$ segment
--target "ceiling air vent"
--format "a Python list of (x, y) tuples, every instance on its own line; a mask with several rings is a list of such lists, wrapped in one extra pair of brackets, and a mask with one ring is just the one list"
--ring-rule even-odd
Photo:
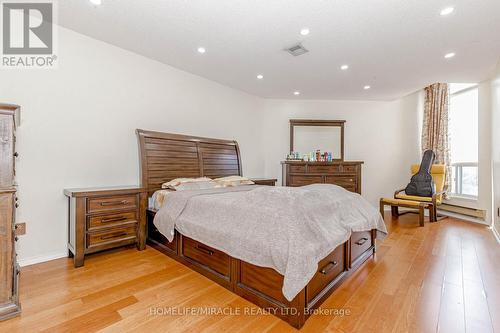
[(298, 44), (285, 49), (287, 52), (294, 56), (298, 56), (306, 53), (309, 52), (306, 48), (304, 48), (300, 43)]

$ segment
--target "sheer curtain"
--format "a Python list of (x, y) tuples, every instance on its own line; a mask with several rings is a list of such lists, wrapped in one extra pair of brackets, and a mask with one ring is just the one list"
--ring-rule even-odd
[(421, 144), (422, 148), (422, 152), (426, 150), (431, 149), (435, 152), (436, 156), (435, 163), (446, 165), (446, 181), (445, 185), (450, 191), (451, 187), (452, 169), (450, 163), (449, 134), (448, 135), (449, 109), (449, 85), (446, 83), (435, 83), (425, 88), (425, 96), (424, 113), (422, 133)]

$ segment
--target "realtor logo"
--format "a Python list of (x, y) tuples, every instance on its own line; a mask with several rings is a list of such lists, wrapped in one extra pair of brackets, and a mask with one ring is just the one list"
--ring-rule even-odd
[(6, 1), (1, 4), (2, 14), (2, 48), (3, 52), (1, 64), (3, 68), (7, 67), (14, 68), (53, 68), (57, 57), (54, 53), (54, 4), (50, 1), (32, 2), (10, 1)]

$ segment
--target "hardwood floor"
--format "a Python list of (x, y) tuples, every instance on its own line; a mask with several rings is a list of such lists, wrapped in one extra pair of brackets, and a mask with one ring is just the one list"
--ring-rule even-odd
[[(376, 258), (368, 261), (335, 292), (320, 308), (331, 312), (335, 309), (349, 311), (349, 315), (317, 314), (309, 319), (300, 332), (500, 332), (500, 247), (488, 228), (450, 218), (431, 224), (427, 222), (423, 228), (418, 227), (417, 215), (409, 214), (396, 219), (386, 216), (389, 235), (383, 242), (379, 242)], [(297, 331), (274, 316), (262, 314), (250, 315), (244, 311), (260, 312), (259, 308), (255, 306), (153, 249), (149, 247), (141, 252), (132, 249), (119, 250), (89, 256), (84, 267), (74, 269), (70, 259), (62, 259), (22, 268), (21, 291), (22, 316), (0, 323), (0, 332), (128, 332), (201, 332), (292, 332)], [(181, 311), (196, 310), (214, 311), (222, 308), (226, 313), (182, 315)], [(165, 314), (169, 307), (177, 308), (177, 313)]]

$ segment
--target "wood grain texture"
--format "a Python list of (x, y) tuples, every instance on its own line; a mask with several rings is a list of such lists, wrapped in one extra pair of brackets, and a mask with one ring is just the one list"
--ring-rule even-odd
[(16, 258), (16, 253), (14, 228), (16, 221), (16, 215), (15, 210), (18, 205), (16, 193), (15, 170), (15, 160), (18, 155), (15, 151), (15, 146), (16, 138), (15, 134), (16, 126), (19, 122), (20, 107), (16, 105), (4, 104), (0, 104), (0, 321), (16, 315), (20, 312), (20, 307), (18, 299), (18, 268)]
[(7, 193), (0, 192), (0, 264), (0, 303), (6, 302), (12, 298), (12, 279), (13, 259), (12, 252), (13, 254), (12, 226), (13, 204), (13, 197), (14, 193), (5, 192)]
[[(390, 234), (378, 247), (375, 259), (366, 261), (358, 271), (350, 277), (321, 305), (320, 309), (343, 309), (351, 311), (349, 316), (313, 314), (302, 328), (302, 332), (439, 332), (474, 332), (500, 332), (500, 249), (488, 228), (464, 222), (451, 218), (419, 228), (417, 216), (411, 214), (392, 219), (388, 213), (386, 221)], [(114, 250), (89, 256), (84, 267), (75, 270), (70, 259), (60, 259), (23, 268), (21, 276), (23, 312), (21, 316), (0, 323), (0, 331), (11, 332), (151, 332), (298, 332), (294, 328), (272, 315), (244, 313), (230, 315), (218, 314), (214, 315), (204, 314), (187, 316), (153, 315), (149, 312), (157, 307), (194, 308), (212, 307), (236, 310), (249, 309), (256, 312), (259, 308), (183, 265), (149, 247), (145, 251), (125, 250)]]
[(147, 199), (146, 190), (136, 186), (125, 186), (125, 187), (74, 189), (65, 189), (64, 194), (68, 196), (69, 208), (68, 232), (69, 236), (68, 245), (69, 255), (73, 257), (75, 267), (81, 267), (84, 263), (84, 256), (87, 254), (135, 243), (139, 251), (145, 249), (146, 233), (146, 219)]
[(147, 188), (149, 197), (157, 190), (161, 188), (162, 184), (176, 178), (205, 176), (211, 178), (216, 178), (234, 175), (242, 175), (241, 160), (237, 141), (206, 138), (193, 136), (149, 131), (137, 129), (141, 165), (141, 185)]
[(324, 183), (338, 185), (352, 192), (356, 192), (360, 194), (362, 186), (361, 182), (362, 164), (365, 162), (359, 161), (337, 161), (329, 162), (321, 161), (317, 162), (295, 161), (287, 161), (281, 161), (282, 167), (283, 177), (282, 181), (284, 186), (301, 186), (319, 183)]

